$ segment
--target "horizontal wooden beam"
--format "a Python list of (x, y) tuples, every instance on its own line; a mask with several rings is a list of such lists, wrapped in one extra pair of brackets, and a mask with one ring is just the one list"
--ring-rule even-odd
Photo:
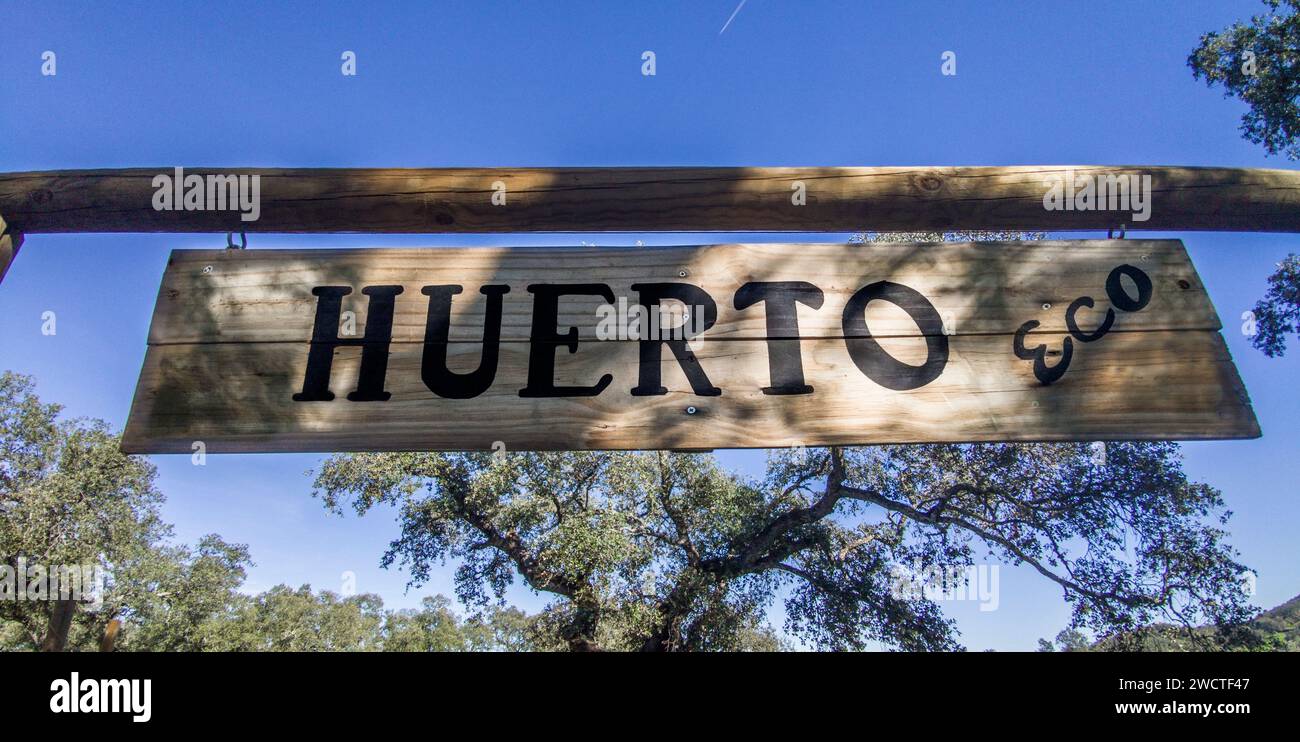
[[(710, 231), (721, 232), (817, 232), (953, 230), (1084, 230), (1126, 227), (1131, 230), (1300, 231), (1300, 171), (1283, 170), (1145, 166), (618, 168), (276, 169), (272, 168), (186, 168), (183, 175), (201, 178), (205, 195), (210, 176), (259, 176), (256, 209), (229, 204), (218, 210), (206, 198), (189, 211), (181, 198), (168, 205), (157, 199), (159, 176), (175, 177), (171, 167), (0, 173), (0, 212), (20, 232), (358, 232), (430, 233)], [(1084, 182), (1110, 182), (1112, 191), (1131, 176), (1144, 202), (1097, 209), (1082, 191)], [(1061, 196), (1076, 196), (1052, 210), (1045, 201), (1054, 183), (1067, 183)]]

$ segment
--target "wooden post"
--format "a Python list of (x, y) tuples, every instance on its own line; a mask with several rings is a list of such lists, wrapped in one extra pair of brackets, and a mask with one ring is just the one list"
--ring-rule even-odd
[[(811, 232), (989, 230), (1205, 230), (1300, 232), (1300, 172), (1290, 170), (1133, 166), (909, 167), (528, 168), (361, 169), (163, 168), (0, 173), (0, 212), (21, 232), (310, 232), (423, 233), (694, 231), (705, 232)], [(244, 180), (248, 207), (232, 196)]]
[(10, 231), (2, 213), (0, 213), (0, 282), (2, 282), (7, 271), (16, 256), (24, 238), (20, 233)]

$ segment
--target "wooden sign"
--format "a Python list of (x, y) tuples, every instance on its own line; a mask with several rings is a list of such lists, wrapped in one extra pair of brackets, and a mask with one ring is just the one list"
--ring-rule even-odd
[(524, 248), (174, 251), (169, 259), (150, 333), (149, 346), (122, 446), (130, 453), (191, 452), (200, 441), (208, 452), (296, 452), (414, 450), (693, 449), (927, 442), (1249, 438), (1260, 434), (1249, 400), (1219, 332), (1220, 322), (1181, 243), (1170, 240), (945, 244), (760, 244), (667, 248)]

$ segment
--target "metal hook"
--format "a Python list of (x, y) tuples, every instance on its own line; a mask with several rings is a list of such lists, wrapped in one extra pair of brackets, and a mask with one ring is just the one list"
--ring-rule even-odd
[(227, 232), (227, 249), (247, 249), (247, 238), (245, 233), (241, 232), (241, 245), (236, 246), (233, 241), (233, 232)]

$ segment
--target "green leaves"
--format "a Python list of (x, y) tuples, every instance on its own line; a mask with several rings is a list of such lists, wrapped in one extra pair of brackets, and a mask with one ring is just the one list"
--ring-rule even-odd
[[(557, 598), (539, 621), (559, 647), (622, 649), (734, 649), (764, 634), (766, 611), (784, 591), (789, 633), (816, 647), (857, 650), (879, 642), (906, 649), (956, 648), (955, 627), (931, 597), (903, 594), (898, 588), (899, 568), (958, 570), (988, 559), (1031, 566), (1059, 585), (1075, 609), (1075, 625), (1106, 635), (1162, 619), (1233, 624), (1248, 614), (1235, 578), (1243, 569), (1213, 519), (1224, 505), (1216, 489), (1187, 481), (1174, 443), (1108, 443), (1103, 451), (1084, 444), (939, 445), (772, 452), (764, 478), (751, 482), (721, 470), (711, 455), (662, 452), (512, 454), (502, 459), (447, 454), (447, 465), (412, 472), (401, 517), (402, 531), (385, 558), (409, 565), (418, 584), (434, 561), (458, 560), (458, 596), (468, 605), (489, 606), (518, 574), (534, 589)], [(402, 461), (367, 455), (335, 458), (317, 484), (327, 502), (371, 497), (365, 484), (349, 493), (350, 484), (397, 480)]]
[(1203, 34), (1199, 45), (1187, 59), (1196, 79), (1204, 79), (1208, 86), (1222, 85), (1226, 97), (1238, 97), (1250, 107), (1242, 117), (1241, 131), (1247, 140), (1263, 145), (1272, 156), (1283, 152), (1290, 159), (1300, 158), (1297, 136), (1300, 132), (1300, 111), (1296, 100), (1300, 88), (1300, 4), (1296, 0), (1266, 0), (1272, 12), (1252, 18), (1249, 24), (1237, 23), (1221, 32)]
[[(108, 573), (103, 608), (96, 614), (77, 612), (72, 636), (73, 645), (80, 641), (94, 646), (104, 625), (124, 608), (138, 581), (139, 570), (157, 557), (156, 545), (170, 536), (170, 528), (160, 520), (158, 510), (162, 497), (153, 484), (155, 469), (144, 460), (126, 456), (119, 451), (117, 438), (102, 421), (58, 420), (59, 406), (40, 403), (30, 378), (6, 372), (0, 375), (0, 526), (0, 558), (13, 567), (20, 558), (33, 565), (96, 565)], [(13, 622), (32, 645), (39, 644), (48, 631), (51, 605), (48, 601), (0, 601), (0, 619)]]
[(1269, 279), (1269, 287), (1265, 298), (1256, 304), (1252, 313), (1253, 327), (1244, 328), (1254, 330), (1251, 340), (1252, 345), (1272, 358), (1283, 355), (1286, 349), (1286, 334), (1300, 334), (1300, 257), (1292, 254), (1279, 264), (1276, 271)]

